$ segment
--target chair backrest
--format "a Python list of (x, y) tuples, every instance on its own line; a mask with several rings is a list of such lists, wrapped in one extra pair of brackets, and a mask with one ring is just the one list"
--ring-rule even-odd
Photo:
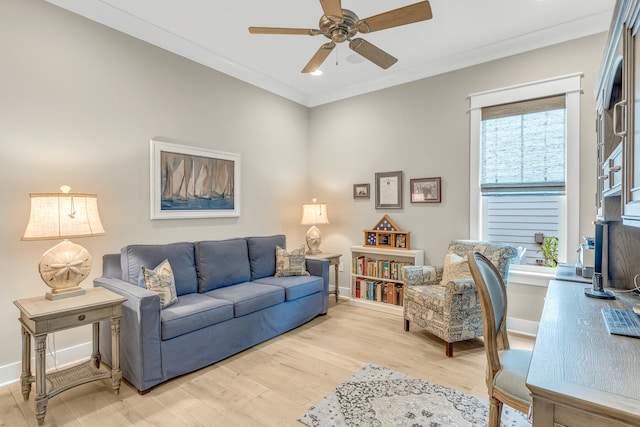
[(487, 378), (492, 380), (496, 373), (501, 369), (501, 365), (498, 352), (510, 348), (506, 329), (507, 299), (506, 286), (499, 272), (490, 260), (485, 256), (477, 251), (470, 251), (467, 256), (471, 273), (479, 295), (484, 321), (483, 334), (488, 363)]

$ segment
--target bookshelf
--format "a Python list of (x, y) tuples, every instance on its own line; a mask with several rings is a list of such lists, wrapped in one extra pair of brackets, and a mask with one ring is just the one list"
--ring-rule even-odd
[(403, 265), (424, 265), (424, 250), (391, 249), (371, 247), (362, 245), (351, 246), (351, 263), (350, 300), (351, 304), (398, 315), (402, 315), (402, 298), (403, 292), (402, 269)]

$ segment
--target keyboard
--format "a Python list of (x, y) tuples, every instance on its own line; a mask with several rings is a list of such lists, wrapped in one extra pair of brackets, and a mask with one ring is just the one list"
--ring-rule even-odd
[(610, 334), (621, 335), (632, 337), (640, 338), (640, 318), (635, 314), (633, 310), (619, 309), (606, 307), (601, 309), (607, 329)]

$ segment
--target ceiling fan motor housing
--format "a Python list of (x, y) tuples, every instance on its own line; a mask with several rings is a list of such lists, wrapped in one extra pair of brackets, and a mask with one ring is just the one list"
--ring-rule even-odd
[(346, 9), (342, 9), (343, 16), (342, 19), (339, 17), (323, 15), (319, 22), (319, 28), (322, 34), (336, 43), (341, 43), (353, 37), (358, 31), (357, 25), (358, 19), (357, 15), (353, 12)]

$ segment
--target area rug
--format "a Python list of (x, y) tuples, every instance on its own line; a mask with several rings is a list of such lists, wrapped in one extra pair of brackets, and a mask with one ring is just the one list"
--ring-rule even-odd
[[(488, 400), (483, 399), (376, 365), (368, 364), (302, 415), (298, 421), (313, 427), (363, 426), (390, 427), (402, 426), (421, 427), (443, 427), (447, 426), (462, 427), (469, 426), (486, 427), (488, 423)], [(531, 427), (525, 415), (505, 405), (502, 413), (501, 426), (510, 427)]]

